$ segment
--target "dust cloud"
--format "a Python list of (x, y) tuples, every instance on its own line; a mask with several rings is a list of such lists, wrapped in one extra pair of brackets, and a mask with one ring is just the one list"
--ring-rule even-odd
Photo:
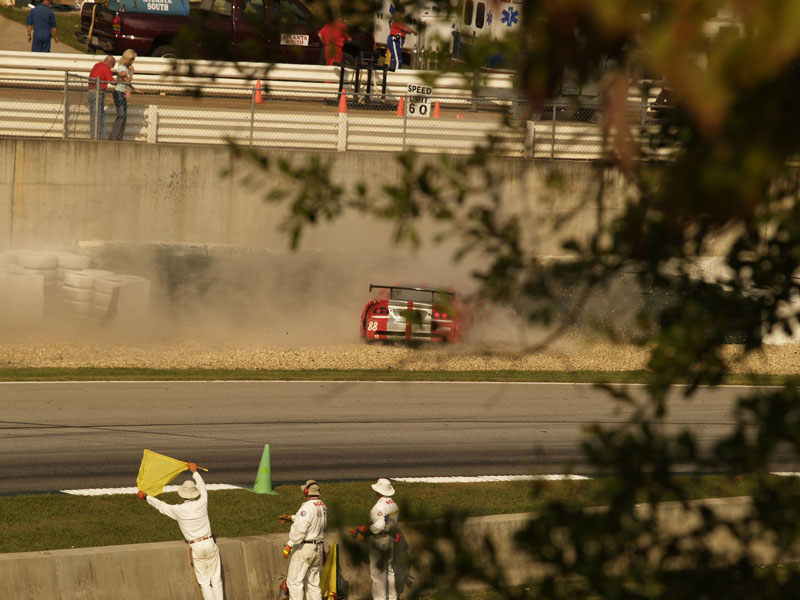
[[(60, 309), (58, 297), (45, 302), (45, 318), (39, 323), (3, 320), (0, 325), (5, 341), (20, 339), (98, 340), (111, 343), (144, 345), (190, 339), (208, 346), (237, 344), (289, 348), (359, 344), (359, 321), (364, 304), (371, 296), (369, 284), (426, 284), (452, 287), (468, 300), (477, 288), (471, 272), (482, 267), (479, 259), (467, 257), (463, 262), (453, 263), (454, 245), (432, 243), (435, 230), (432, 226), (421, 226), (423, 243), (417, 251), (394, 243), (390, 226), (355, 215), (308, 231), (298, 252), (290, 251), (285, 239), (264, 249), (196, 243), (122, 242), (77, 242), (69, 250), (92, 257), (92, 268), (142, 277), (149, 281), (148, 309), (134, 318), (121, 314), (110, 320), (77, 319)], [(551, 330), (530, 326), (513, 307), (475, 305), (473, 322), (466, 340), (456, 351), (518, 351), (535, 345), (548, 336)], [(594, 319), (603, 320), (626, 304), (631, 293), (624, 286), (608, 299), (598, 301), (580, 326), (591, 331)], [(57, 250), (45, 245), (25, 250)]]
[(365, 224), (363, 217), (345, 218), (336, 223), (310, 231), (300, 250), (293, 252), (286, 248), (248, 248), (208, 244), (171, 244), (155, 242), (76, 242), (70, 249), (42, 244), (34, 248), (13, 248), (12, 253), (29, 251), (47, 254), (67, 250), (92, 257), (91, 268), (146, 278), (150, 282), (148, 311), (135, 320), (119, 315), (111, 321), (74, 317), (60, 308), (62, 279), (49, 286), (50, 292), (45, 294), (44, 318), (40, 322), (30, 319), (0, 319), (0, 329), (6, 342), (44, 338), (85, 339), (141, 344), (191, 338), (209, 345), (234, 343), (286, 347), (350, 344), (359, 343), (359, 321), (364, 304), (370, 297), (369, 284), (411, 283), (449, 286), (466, 295), (475, 288), (469, 272), (478, 265), (472, 263), (452, 264), (453, 247), (434, 245), (428, 240), (416, 251), (393, 244), (390, 226), (380, 223)]

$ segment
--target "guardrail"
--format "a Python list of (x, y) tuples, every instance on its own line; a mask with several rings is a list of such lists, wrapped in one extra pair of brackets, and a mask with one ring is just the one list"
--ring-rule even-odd
[[(491, 138), (493, 155), (539, 159), (591, 160), (606, 157), (611, 148), (598, 121), (601, 115), (595, 109), (566, 104), (549, 105), (536, 115), (526, 115), (525, 104), (498, 98), (433, 95), (425, 98), (428, 117), (415, 116), (408, 107), (420, 97), (349, 93), (340, 97), (335, 88), (329, 92), (287, 89), (284, 96), (257, 98), (256, 90), (216, 85), (211, 93), (198, 95), (206, 84), (190, 88), (167, 81), (140, 84), (138, 70), (134, 81), (138, 93), (131, 97), (123, 141), (153, 143), (224, 144), (231, 140), (243, 145), (310, 150), (392, 152), (413, 148), (422, 153), (468, 153)], [(55, 90), (53, 78), (9, 79), (0, 76), (0, 135), (60, 139), (90, 139), (90, 111), (88, 105), (88, 77), (69, 74)], [(645, 104), (631, 104), (629, 109), (641, 141), (654, 126)], [(107, 132), (117, 115), (107, 92)], [(647, 157), (666, 157), (671, 151), (668, 147), (648, 152)], [(349, 108), (341, 111), (343, 100)], [(408, 108), (397, 110), (401, 102)]]
[[(137, 56), (135, 78), (137, 85), (155, 84), (164, 85), (166, 81), (178, 88), (188, 86), (206, 91), (222, 88), (247, 96), (252, 92), (257, 80), (261, 81), (263, 94), (285, 96), (286, 92), (338, 92), (340, 67), (326, 66), (242, 62), (238, 63), (194, 60), (178, 60)], [(435, 92), (442, 95), (464, 97), (481, 96), (515, 98), (513, 73), (481, 73), (475, 82), (467, 77), (454, 74), (442, 74), (426, 71), (403, 70), (387, 73), (386, 89), (389, 94), (398, 96), (406, 93), (409, 85), (430, 86), (431, 77), (435, 77)], [(102, 55), (89, 55), (0, 51), (0, 78), (13, 79), (37, 79), (56, 88), (63, 86), (65, 72), (87, 75), (95, 63), (102, 59)], [(375, 70), (376, 86), (382, 86), (383, 71)], [(346, 86), (352, 87), (352, 69), (346, 69)]]
[[(219, 87), (239, 89), (246, 97), (260, 79), (266, 95), (282, 95), (292, 91), (321, 92), (338, 91), (340, 67), (326, 66), (243, 62), (235, 63), (230, 62), (136, 57), (136, 82), (142, 85), (149, 83), (164, 84), (166, 79), (177, 86), (200, 87), (207, 92)], [(490, 97), (513, 101), (519, 100), (520, 96), (515, 87), (515, 74), (511, 72), (482, 72), (473, 76), (405, 69), (386, 73), (386, 92), (394, 96), (406, 94), (410, 86), (432, 86), (435, 93), (452, 97)], [(101, 59), (103, 55), (0, 51), (0, 78), (34, 78), (51, 81), (54, 87), (60, 87), (66, 72), (88, 75), (93, 65)], [(627, 94), (630, 103), (652, 102), (660, 91), (660, 85), (644, 81), (647, 85), (632, 84)], [(383, 84), (381, 70), (374, 70), (376, 88)], [(352, 92), (352, 69), (346, 69), (346, 84)], [(643, 87), (648, 95), (643, 99)]]

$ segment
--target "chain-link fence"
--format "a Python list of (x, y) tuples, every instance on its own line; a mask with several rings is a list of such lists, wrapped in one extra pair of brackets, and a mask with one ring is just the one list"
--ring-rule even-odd
[[(525, 101), (492, 97), (438, 95), (430, 86), (409, 84), (407, 95), (387, 92), (385, 74), (369, 73), (367, 78), (342, 77), (325, 91), (261, 87), (257, 80), (250, 85), (227, 86), (181, 80), (124, 84), (88, 80), (87, 76), (66, 72), (63, 79), (0, 79), (0, 135), (9, 136), (70, 139), (117, 140), (148, 143), (237, 144), (264, 147), (342, 151), (399, 151), (411, 149), (427, 153), (472, 153), (477, 146), (498, 156), (540, 159), (599, 159), (617, 151), (616, 129), (605, 125), (600, 107), (563, 102), (548, 104), (533, 112)], [(645, 102), (628, 105), (629, 137), (641, 147), (641, 157), (669, 156), (670, 145), (647, 151), (649, 135), (659, 128), (665, 110), (655, 111)]]

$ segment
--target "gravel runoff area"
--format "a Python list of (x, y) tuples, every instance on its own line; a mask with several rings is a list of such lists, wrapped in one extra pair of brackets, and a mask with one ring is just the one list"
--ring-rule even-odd
[[(0, 367), (10, 368), (53, 367), (73, 368), (88, 367), (130, 367), (160, 369), (258, 369), (271, 370), (346, 369), (455, 370), (620, 371), (646, 369), (648, 353), (641, 347), (573, 340), (559, 347), (531, 353), (493, 350), (464, 346), (426, 348), (357, 344), (330, 346), (287, 348), (231, 343), (213, 345), (190, 339), (148, 344), (122, 344), (103, 341), (19, 340), (13, 343), (0, 343)], [(800, 345), (765, 346), (764, 351), (740, 360), (741, 347), (729, 346), (726, 351), (734, 373), (780, 374), (796, 374), (800, 365)]]

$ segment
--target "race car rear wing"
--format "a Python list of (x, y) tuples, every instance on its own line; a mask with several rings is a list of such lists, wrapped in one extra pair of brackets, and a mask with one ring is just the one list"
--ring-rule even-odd
[(403, 286), (395, 285), (384, 285), (370, 284), (369, 292), (375, 289), (387, 289), (391, 290), (394, 289), (414, 291), (422, 291), (440, 294), (445, 294), (455, 297), (455, 292), (446, 289), (426, 287)]

